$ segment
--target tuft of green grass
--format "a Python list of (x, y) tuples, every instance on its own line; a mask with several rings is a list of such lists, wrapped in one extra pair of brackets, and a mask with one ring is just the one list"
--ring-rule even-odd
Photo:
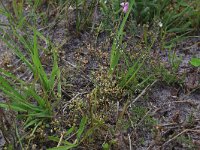
[[(8, 102), (1, 102), (0, 107), (13, 110), (17, 112), (19, 116), (25, 119), (24, 128), (29, 128), (27, 127), (33, 126), (37, 127), (47, 120), (49, 120), (53, 115), (53, 108), (58, 101), (61, 97), (60, 71), (58, 66), (57, 59), (57, 53), (55, 49), (53, 49), (53, 65), (51, 73), (46, 73), (44, 68), (40, 60), (39, 52), (40, 48), (38, 42), (38, 38), (47, 40), (42, 36), (43, 35), (34, 29), (33, 30), (33, 37), (29, 36), (29, 38), (24, 39), (24, 36), (19, 33), (13, 28), (12, 32), (16, 39), (15, 40), (11, 37), (5, 32), (4, 36), (0, 36), (0, 39), (6, 44), (8, 48), (12, 50), (22, 62), (26, 64), (27, 68), (33, 73), (33, 79), (31, 82), (20, 79), (15, 75), (1, 68), (0, 84), (0, 88), (4, 94), (9, 100)], [(25, 52), (21, 51), (22, 47), (26, 50)], [(39, 89), (35, 86), (39, 83)], [(16, 44), (16, 40), (17, 38), (17, 42)]]

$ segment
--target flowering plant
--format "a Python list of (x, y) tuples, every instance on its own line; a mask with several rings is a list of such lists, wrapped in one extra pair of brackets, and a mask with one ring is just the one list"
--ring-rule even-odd
[(129, 6), (129, 2), (123, 2), (120, 4), (122, 8), (122, 10), (125, 14), (128, 10)]

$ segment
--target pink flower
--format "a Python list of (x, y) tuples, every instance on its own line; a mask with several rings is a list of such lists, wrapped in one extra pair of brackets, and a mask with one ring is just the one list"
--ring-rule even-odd
[(130, 2), (123, 2), (120, 4), (122, 8), (122, 10), (125, 14), (128, 10), (129, 4), (129, 3)]

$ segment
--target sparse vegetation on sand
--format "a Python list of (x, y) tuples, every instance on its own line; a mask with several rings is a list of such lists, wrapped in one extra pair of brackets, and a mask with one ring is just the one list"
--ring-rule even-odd
[(171, 149), (196, 150), (200, 149), (200, 69), (200, 4), (199, 0), (132, 0), (128, 1), (114, 0), (0, 0), (0, 149), (7, 150), (54, 150), (85, 149), (122, 150), (161, 149), (166, 150)]

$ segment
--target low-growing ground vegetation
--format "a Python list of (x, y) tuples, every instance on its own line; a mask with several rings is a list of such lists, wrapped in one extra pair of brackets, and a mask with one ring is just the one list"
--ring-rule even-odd
[(21, 149), (33, 150), (39, 149), (43, 150), (92, 149), (114, 150), (169, 149), (198, 150), (200, 146), (200, 69), (200, 4), (199, 0), (133, 0), (127, 1), (113, 0), (5, 0), (0, 0), (0, 149), (10, 150)]

